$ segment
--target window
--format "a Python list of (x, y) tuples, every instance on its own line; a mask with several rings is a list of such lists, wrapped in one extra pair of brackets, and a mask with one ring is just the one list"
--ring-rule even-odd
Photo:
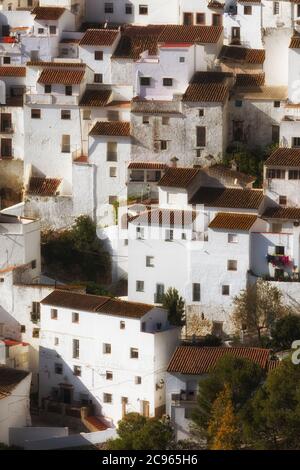
[(278, 15), (279, 13), (279, 1), (274, 1), (273, 4), (273, 13), (274, 15)]
[(118, 111), (113, 110), (109, 110), (108, 112), (107, 110), (107, 119), (110, 121), (119, 121), (120, 119), (120, 115)]
[(160, 149), (163, 150), (167, 150), (168, 148), (168, 142), (165, 140), (161, 140), (160, 143)]
[(242, 121), (235, 121), (234, 119), (233, 124), (233, 140), (238, 142), (242, 142), (244, 139), (244, 122)]
[(183, 15), (183, 24), (186, 25), (193, 25), (193, 15), (192, 13), (184, 12)]
[(79, 323), (79, 313), (77, 312), (72, 312), (72, 323)]
[(70, 120), (71, 118), (71, 111), (69, 110), (61, 110), (61, 119), (64, 120)]
[(231, 39), (231, 44), (239, 44), (240, 42), (240, 27), (232, 27), (231, 33), (232, 41)]
[(39, 338), (39, 334), (40, 330), (39, 328), (34, 328), (32, 332), (32, 337), (35, 338)]
[(94, 76), (94, 83), (103, 83), (103, 75), (99, 73), (95, 73)]
[(47, 94), (52, 92), (52, 86), (48, 84), (47, 83), (44, 87), (44, 92)]
[(227, 270), (230, 271), (237, 271), (237, 260), (228, 260), (227, 263)]
[(107, 161), (114, 162), (112, 161), (116, 162), (117, 160), (117, 143), (115, 142), (108, 142), (107, 145)]
[(84, 109), (83, 112), (83, 120), (90, 120), (91, 118), (91, 110), (87, 109)]
[(170, 118), (167, 116), (163, 116), (162, 119), (162, 125), (169, 125), (170, 121)]
[(271, 140), (272, 138), (272, 143), (279, 143), (280, 130), (280, 126), (276, 125), (272, 125), (272, 133)]
[(285, 270), (281, 269), (276, 268), (274, 272), (274, 276), (276, 280), (282, 280), (284, 277), (284, 271)]
[(300, 179), (300, 170), (289, 170), (288, 174), (288, 178), (291, 180), (296, 180)]
[(292, 140), (292, 147), (300, 147), (300, 137), (293, 137)]
[(186, 233), (183, 232), (181, 235), (181, 239), (183, 240), (187, 240), (187, 236)]
[(149, 77), (140, 77), (140, 86), (150, 86), (151, 82), (151, 78)]
[(285, 247), (283, 246), (275, 246), (275, 255), (284, 255), (285, 253)]
[(204, 115), (204, 109), (199, 109), (198, 113), (199, 115), (199, 117), (203, 117)]
[(245, 4), (244, 9), (244, 15), (252, 15), (252, 6), (247, 5), (247, 7)]
[(73, 89), (71, 85), (67, 85), (66, 87), (65, 85), (65, 95), (68, 96), (72, 96)]
[(111, 344), (109, 343), (104, 343), (103, 346), (103, 354), (111, 354)]
[(64, 153), (70, 153), (70, 135), (62, 135), (62, 141), (61, 152)]
[(144, 292), (144, 281), (138, 280), (136, 282), (136, 291), (139, 292)]
[(166, 229), (165, 234), (165, 241), (173, 241), (174, 237), (174, 231), (171, 229)]
[(1, 141), (1, 156), (4, 158), (10, 158), (13, 156), (12, 153), (12, 139), (6, 138), (2, 138)]
[(32, 304), (32, 313), (37, 314), (39, 315), (40, 313), (40, 303), (36, 301), (33, 301)]
[(230, 286), (228, 285), (222, 285), (222, 295), (226, 296), (230, 295)]
[(242, 107), (242, 100), (236, 100), (235, 103), (235, 107)]
[(77, 339), (73, 339), (73, 358), (79, 358), (79, 340)]
[(130, 348), (130, 358), (138, 359), (139, 355), (139, 350), (136, 348)]
[(196, 24), (201, 25), (205, 25), (205, 14), (203, 13), (196, 13)]
[(149, 116), (143, 116), (142, 120), (143, 124), (149, 124), (150, 121)]
[(105, 3), (104, 6), (104, 12), (107, 13), (114, 13), (114, 7), (113, 3)]
[(281, 195), (279, 195), (279, 204), (282, 205), (286, 206), (287, 204), (287, 196)]
[(156, 292), (154, 296), (154, 303), (161, 303), (163, 302), (164, 294), (165, 289), (164, 284), (156, 284)]
[(140, 385), (142, 383), (142, 379), (141, 376), (135, 376), (135, 383), (136, 385)]
[(108, 403), (111, 404), (112, 402), (112, 394), (106, 393), (104, 393), (103, 396), (103, 401), (104, 403)]
[(38, 34), (44, 34), (44, 28), (38, 28)]
[(285, 170), (275, 169), (268, 169), (266, 173), (266, 177), (269, 179), (285, 179)]
[(81, 376), (81, 366), (79, 366), (75, 365), (73, 368), (73, 375), (76, 376)]
[(229, 233), (228, 236), (228, 243), (238, 243), (238, 236), (237, 234), (233, 234)]
[(274, 100), (273, 105), (275, 108), (280, 108), (280, 103), (281, 105), (280, 101), (275, 101)]
[(41, 117), (41, 110), (39, 109), (31, 109), (31, 118), (34, 119), (40, 119)]
[(55, 374), (62, 375), (63, 371), (63, 365), (59, 363), (55, 363), (54, 367), (55, 371)]
[(26, 326), (25, 325), (21, 325), (20, 331), (21, 333), (25, 333), (26, 331)]
[(196, 146), (199, 147), (205, 147), (206, 145), (206, 127), (202, 126), (197, 126), (196, 129)]
[(126, 327), (125, 322), (126, 321), (122, 321), (121, 319), (120, 324), (120, 329), (125, 329), (125, 325)]
[(282, 231), (282, 224), (278, 223), (272, 223), (271, 229), (273, 233), (281, 233)]
[(179, 62), (181, 63), (185, 63), (185, 57), (181, 56), (180, 58), (179, 56)]
[(51, 319), (53, 320), (57, 320), (58, 318), (58, 310), (56, 309), (51, 309)]
[(144, 228), (142, 227), (136, 227), (136, 238), (139, 239), (144, 239)]
[(49, 31), (50, 35), (56, 35), (56, 31), (57, 29), (55, 25), (50, 25), (49, 27)]
[(11, 58), (8, 56), (4, 56), (3, 59), (3, 64), (10, 64), (11, 62)]
[(94, 54), (94, 59), (97, 61), (102, 61), (103, 59), (103, 51), (98, 50), (100, 51), (95, 51)]
[(193, 294), (192, 292), (193, 297), (191, 298), (193, 298), (193, 302), (200, 302), (200, 283), (193, 283), (192, 288), (193, 286)]
[(111, 371), (106, 371), (106, 380), (113, 380), (113, 372)]
[(110, 195), (109, 198), (109, 204), (112, 205), (116, 203), (118, 199), (118, 197), (114, 195)]
[(125, 14), (129, 15), (133, 14), (133, 5), (131, 4), (126, 4), (125, 7)]
[(154, 257), (152, 256), (146, 256), (146, 267), (154, 267)]
[(212, 17), (212, 25), (215, 26), (222, 26), (222, 16), (219, 14), (213, 14)]
[(223, 335), (223, 322), (217, 321), (213, 321), (212, 328), (212, 334), (215, 336), (219, 337)]
[(109, 173), (110, 177), (116, 177), (117, 175), (117, 168), (115, 167), (110, 167), (109, 169)]
[(145, 321), (141, 323), (141, 330), (142, 332), (146, 332), (146, 322)]
[(163, 78), (163, 86), (173, 86), (173, 78)]
[(36, 260), (32, 260), (31, 263), (31, 269), (36, 269), (37, 265), (37, 264)]
[(57, 346), (59, 345), (59, 339), (60, 338), (56, 337), (54, 339), (54, 345)]
[(148, 5), (139, 5), (139, 14), (142, 15), (148, 15)]

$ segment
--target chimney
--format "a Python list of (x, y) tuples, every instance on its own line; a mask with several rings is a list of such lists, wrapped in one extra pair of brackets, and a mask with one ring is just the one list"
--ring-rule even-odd
[(171, 160), (172, 165), (170, 165), (174, 168), (178, 167), (177, 166), (178, 158), (174, 156)]

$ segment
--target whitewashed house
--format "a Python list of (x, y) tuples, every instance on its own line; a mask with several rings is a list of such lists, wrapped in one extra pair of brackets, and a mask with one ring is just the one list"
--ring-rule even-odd
[(42, 301), (41, 310), (41, 326), (42, 334), (40, 350), (40, 404), (46, 399), (67, 404), (93, 403), (95, 416), (103, 417), (114, 427), (127, 411), (134, 411), (147, 416), (161, 416), (165, 411), (165, 374), (167, 366), (179, 340), (179, 329), (170, 326), (167, 320), (167, 312), (154, 306), (103, 297), (55, 291)]
[(16, 427), (31, 426), (31, 420), (29, 408), (29, 399), (31, 375), (29, 372), (0, 366), (0, 413), (1, 417), (0, 436), (0, 442), (9, 445), (10, 443), (10, 428)]
[(262, 37), (262, 20), (263, 10), (261, 1), (243, 0), (228, 0), (225, 2), (224, 13), (224, 35), (228, 45), (240, 45), (248, 48), (261, 49), (263, 48)]

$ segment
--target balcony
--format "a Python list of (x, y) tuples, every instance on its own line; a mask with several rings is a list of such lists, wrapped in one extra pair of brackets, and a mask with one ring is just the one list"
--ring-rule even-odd
[(14, 129), (11, 123), (10, 126), (8, 126), (4, 124), (0, 126), (0, 133), (3, 134), (12, 134), (14, 133)]
[(64, 105), (68, 106), (69, 105), (78, 105), (79, 97), (76, 95), (52, 95), (54, 105), (55, 104), (60, 105)]
[(196, 391), (182, 391), (179, 393), (175, 393), (171, 395), (171, 400), (173, 405), (177, 406), (186, 405), (195, 405), (197, 401), (197, 396)]
[(49, 94), (26, 94), (25, 97), (25, 103), (27, 104), (36, 105), (53, 104), (53, 95)]

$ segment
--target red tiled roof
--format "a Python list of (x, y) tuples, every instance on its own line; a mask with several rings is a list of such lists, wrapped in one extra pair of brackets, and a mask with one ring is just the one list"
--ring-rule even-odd
[(300, 167), (300, 149), (294, 148), (290, 148), (280, 147), (274, 151), (266, 161), (265, 165), (269, 166), (292, 167)]
[(293, 220), (300, 220), (300, 208), (292, 207), (271, 207), (266, 209), (262, 215), (262, 218), (271, 219)]
[(24, 378), (28, 376), (30, 372), (16, 369), (10, 368), (0, 365), (0, 400), (10, 395), (15, 388)]
[(29, 187), (27, 193), (32, 195), (45, 196), (55, 196), (61, 183), (61, 179), (47, 178), (35, 177), (31, 177), (29, 183)]
[(26, 67), (12, 66), (1, 66), (0, 69), (0, 76), (15, 77), (25, 77), (26, 75)]
[(194, 168), (169, 167), (164, 176), (163, 176), (158, 183), (159, 186), (170, 187), (187, 188), (190, 184), (193, 179), (198, 175), (200, 169)]
[(108, 429), (108, 427), (99, 417), (93, 416), (89, 416), (85, 418), (85, 420), (88, 424), (94, 428), (94, 430), (101, 431)]
[(190, 84), (187, 89), (183, 97), (183, 101), (188, 102), (210, 102), (223, 103), (228, 95), (229, 91), (228, 87), (222, 84), (218, 83), (212, 83), (208, 84), (206, 83), (204, 84)]
[(80, 39), (78, 38), (63, 38), (60, 40), (60, 44), (76, 44), (80, 42)]
[(224, 188), (202, 187), (191, 197), (189, 204), (203, 204), (209, 207), (232, 208), (246, 209), (253, 210), (258, 209), (263, 200), (263, 191), (255, 189), (244, 189)]
[(236, 179), (240, 184), (247, 185), (254, 182), (256, 178), (252, 176), (233, 169), (229, 168), (222, 164), (218, 163), (207, 167), (202, 168), (201, 171), (203, 171), (212, 177), (219, 179), (224, 179), (230, 183), (234, 184)]
[(293, 48), (297, 49), (300, 48), (300, 37), (299, 35), (297, 36), (293, 36), (291, 39), (289, 46), (289, 48)]
[(225, 3), (222, 3), (216, 0), (210, 0), (210, 2), (208, 4), (208, 8), (215, 9), (224, 9)]
[(157, 209), (148, 210), (141, 213), (135, 216), (127, 218), (129, 222), (134, 222), (143, 225), (176, 226), (185, 227), (191, 225), (197, 217), (196, 211), (188, 210), (182, 210), (161, 209), (155, 208)]
[(243, 63), (259, 64), (263, 64), (265, 60), (265, 50), (261, 49), (251, 49), (238, 46), (223, 46), (220, 53), (219, 58), (222, 60), (235, 61)]
[(104, 296), (100, 296), (85, 294), (71, 292), (60, 290), (55, 290), (40, 302), (43, 303), (41, 304), (70, 309), (99, 313), (135, 318), (140, 318), (153, 308), (153, 305), (146, 304), (135, 302), (128, 302)]
[(179, 346), (174, 353), (169, 364), (167, 371), (173, 373), (178, 373), (192, 375), (197, 375), (206, 374), (214, 369), (219, 359), (225, 356), (230, 355), (239, 358), (247, 359), (259, 365), (262, 369), (267, 369), (270, 355), (270, 351), (267, 349), (248, 347), (208, 347), (186, 346)]
[(112, 93), (112, 91), (111, 90), (107, 90), (99, 89), (101, 90), (93, 89), (86, 89), (80, 101), (79, 106), (86, 107), (102, 107), (106, 105), (111, 97)]
[(214, 229), (237, 230), (245, 231), (249, 231), (257, 219), (256, 215), (249, 214), (229, 213), (218, 213), (213, 220), (209, 223), (209, 228)]
[(38, 6), (33, 9), (31, 13), (34, 15), (36, 20), (58, 20), (65, 11), (65, 8), (57, 7), (40, 7)]
[(79, 44), (81, 46), (87, 45), (88, 46), (111, 46), (114, 42), (118, 36), (119, 33), (118, 30), (100, 29), (88, 29), (80, 41)]
[(120, 121), (108, 121), (106, 122), (102, 121), (98, 121), (92, 129), (89, 134), (93, 136), (98, 135), (107, 136), (111, 136), (130, 137), (130, 122)]
[(47, 84), (77, 85), (81, 83), (83, 79), (85, 74), (85, 70), (62, 70), (51, 68), (45, 68), (41, 73), (38, 80), (38, 83)]
[(52, 69), (57, 68), (86, 68), (86, 64), (77, 62), (60, 62), (40, 61), (29, 61), (25, 64), (28, 66), (37, 67), (51, 67)]
[(235, 86), (240, 87), (259, 87), (264, 85), (265, 79), (265, 74), (263, 73), (256, 73), (250, 74), (245, 73), (241, 74), (237, 74), (236, 79)]
[(143, 169), (158, 170), (162, 170), (167, 168), (167, 164), (158, 162), (143, 162), (133, 161), (129, 163), (128, 168), (129, 169)]
[(159, 37), (159, 43), (167, 42), (168, 43), (217, 43), (223, 31), (223, 28), (219, 26), (203, 26), (181, 25), (166, 25), (163, 31)]

